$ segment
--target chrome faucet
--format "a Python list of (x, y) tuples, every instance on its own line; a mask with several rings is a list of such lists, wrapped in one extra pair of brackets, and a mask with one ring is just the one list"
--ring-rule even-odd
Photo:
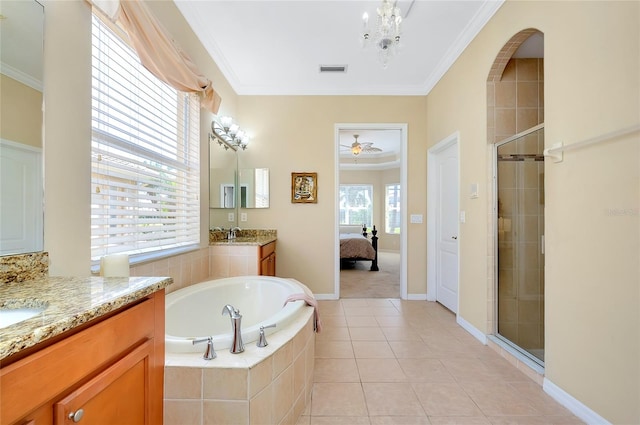
[(240, 228), (236, 226), (230, 229), (228, 235), (228, 239), (235, 239), (237, 236), (237, 231), (241, 231), (241, 228)]
[(197, 339), (192, 341), (193, 345), (205, 342), (207, 343), (207, 346), (205, 352), (203, 356), (203, 359), (207, 360), (211, 360), (216, 358), (217, 356), (214, 349), (212, 337), (206, 337), (208, 338)]
[(242, 340), (241, 329), (241, 322), (242, 316), (239, 311), (239, 310), (228, 304), (223, 307), (222, 315), (227, 314), (230, 316), (233, 336), (232, 344), (230, 348), (230, 352), (234, 354), (240, 353), (244, 351), (244, 345)]

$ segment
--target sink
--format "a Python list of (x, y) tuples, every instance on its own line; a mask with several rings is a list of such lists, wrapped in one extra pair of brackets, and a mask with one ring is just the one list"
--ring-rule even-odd
[(0, 328), (4, 328), (31, 318), (35, 317), (47, 309), (49, 303), (35, 299), (15, 299), (9, 300), (0, 301)]

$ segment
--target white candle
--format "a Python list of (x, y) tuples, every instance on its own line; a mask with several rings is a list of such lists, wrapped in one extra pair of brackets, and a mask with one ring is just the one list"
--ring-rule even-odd
[(100, 263), (100, 275), (104, 277), (129, 277), (130, 272), (129, 265), (129, 256), (126, 254), (115, 254), (102, 257)]

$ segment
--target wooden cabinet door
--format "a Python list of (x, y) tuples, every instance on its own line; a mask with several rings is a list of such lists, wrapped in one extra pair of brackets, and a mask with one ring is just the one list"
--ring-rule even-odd
[(270, 276), (274, 276), (276, 275), (275, 270), (275, 257), (276, 259), (275, 253), (271, 253), (271, 254), (261, 260), (260, 273), (261, 275)]
[(58, 425), (78, 423), (97, 425), (130, 424), (128, 425), (149, 424), (150, 404), (149, 394), (150, 382), (150, 364), (152, 364), (153, 344), (151, 340), (147, 341), (107, 369), (58, 402), (54, 404), (54, 424)]
[(275, 263), (275, 249), (276, 243), (272, 242), (259, 248), (259, 271), (260, 275), (272, 276), (276, 276)]

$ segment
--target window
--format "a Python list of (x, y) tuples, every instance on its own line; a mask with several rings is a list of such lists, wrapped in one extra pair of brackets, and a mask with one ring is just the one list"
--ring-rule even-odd
[(400, 234), (401, 215), (400, 206), (400, 184), (389, 184), (385, 186), (385, 232), (392, 234)]
[(94, 15), (92, 25), (92, 186), (91, 219), (91, 256), (95, 266), (102, 255), (118, 253), (126, 253), (147, 258), (199, 244), (200, 225), (199, 116), (200, 106), (196, 96), (178, 92), (156, 78), (141, 65), (135, 52), (106, 26), (100, 19)]
[(340, 224), (351, 225), (365, 225), (372, 228), (373, 216), (373, 185), (340, 185)]

